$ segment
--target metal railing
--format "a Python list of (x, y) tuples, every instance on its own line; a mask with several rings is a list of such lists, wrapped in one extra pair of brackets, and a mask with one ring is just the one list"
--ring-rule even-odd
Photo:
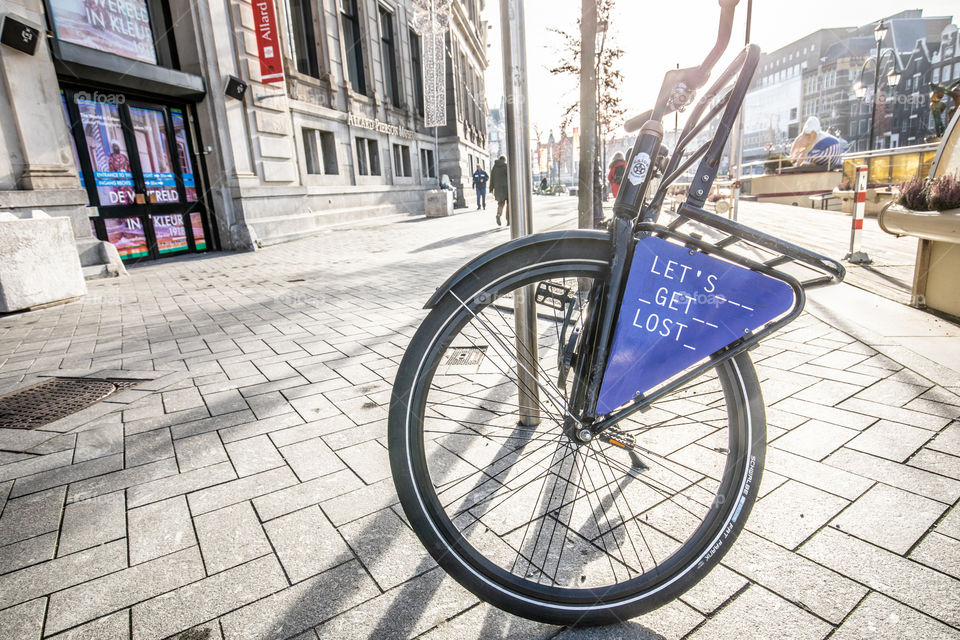
[[(871, 185), (892, 185), (901, 183), (913, 177), (922, 177), (927, 176), (939, 143), (926, 143), (922, 144), (870, 151), (847, 152), (839, 157), (843, 172), (842, 181), (853, 182), (856, 165), (868, 164)], [(742, 176), (747, 177), (754, 175), (766, 175), (779, 172), (784, 169), (795, 165), (787, 156), (778, 158), (754, 161), (742, 164)]]
[(897, 185), (915, 177), (922, 178), (928, 176), (939, 143), (926, 143), (924, 144), (869, 151), (843, 153), (843, 181), (853, 184), (856, 166), (866, 164), (868, 168), (869, 186), (884, 186)]

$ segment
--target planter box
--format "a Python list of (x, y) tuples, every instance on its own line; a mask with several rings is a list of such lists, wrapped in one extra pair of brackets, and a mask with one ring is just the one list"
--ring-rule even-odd
[(21, 218), (9, 213), (0, 214), (0, 313), (22, 310), (79, 297), (86, 294), (86, 287), (76, 246), (70, 219), (63, 217), (51, 217), (39, 210), (35, 210)]
[(934, 211), (912, 211), (897, 205), (892, 205), (879, 216), (878, 223), (884, 231), (899, 236), (906, 235), (919, 238), (912, 293), (914, 306), (936, 310), (960, 319), (960, 288), (956, 283), (957, 273), (960, 273), (960, 208), (940, 212)]
[(448, 190), (437, 189), (426, 192), (424, 198), (424, 207), (426, 217), (443, 217), (453, 215), (454, 211), (454, 191)]
[(960, 208), (941, 212), (933, 211), (915, 211), (909, 210), (899, 205), (893, 204), (881, 214), (878, 222), (881, 228), (888, 233), (899, 236), (906, 235), (917, 237), (922, 239), (953, 244), (960, 244)]

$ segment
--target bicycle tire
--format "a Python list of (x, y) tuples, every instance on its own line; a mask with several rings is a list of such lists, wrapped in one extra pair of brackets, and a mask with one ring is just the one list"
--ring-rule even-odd
[[(657, 404), (625, 428), (636, 435), (637, 455), (646, 471), (613, 460), (623, 452), (601, 449), (606, 443), (572, 444), (557, 436), (558, 418), (548, 414), (536, 428), (513, 426), (513, 414), (506, 411), (517, 385), (504, 356), (502, 366), (492, 366), (503, 343), (495, 339), (483, 346), (477, 374), (457, 363), (464, 360), (462, 343), (482, 317), (503, 318), (511, 291), (540, 280), (578, 285), (605, 279), (609, 248), (598, 242), (562, 240), (545, 248), (536, 245), (498, 257), (460, 282), (431, 310), (413, 337), (399, 367), (391, 399), (388, 433), (391, 467), (401, 505), (414, 531), (440, 566), (475, 595), (513, 614), (547, 623), (576, 626), (612, 623), (640, 615), (676, 598), (707, 574), (720, 560), (740, 532), (756, 498), (764, 461), (765, 425), (763, 404), (755, 369), (746, 353), (728, 360)], [(533, 447), (549, 450), (555, 448), (536, 497), (519, 504), (531, 485), (509, 486), (543, 461), (533, 462)], [(654, 565), (647, 569), (631, 536), (637, 556), (628, 560), (620, 542), (637, 530)], [(517, 528), (500, 509), (508, 500), (530, 511), (530, 520)], [(547, 367), (556, 354), (537, 334), (544, 370), (537, 372), (538, 385), (552, 374)], [(624, 482), (595, 483), (590, 470), (598, 467), (606, 482), (605, 463), (611, 476), (622, 473)], [(671, 415), (691, 422), (649, 424), (651, 416)], [(677, 547), (658, 560), (648, 538), (657, 546)], [(539, 562), (538, 546), (552, 524), (552, 534)], [(669, 497), (664, 487), (686, 483), (682, 492)], [(549, 314), (537, 307), (540, 326), (550, 327)], [(685, 446), (661, 456), (653, 448), (670, 452), (671, 438)], [(698, 468), (697, 455), (708, 458), (709, 474)], [(620, 558), (612, 558), (606, 539), (617, 543)], [(550, 510), (560, 483), (564, 488), (556, 510)], [(678, 529), (688, 513), (701, 520)], [(559, 548), (553, 547), (557, 531), (562, 526)], [(577, 477), (573, 500), (565, 500)], [(544, 502), (548, 482), (555, 488)], [(641, 514), (632, 511), (653, 501)], [(530, 547), (531, 527), (538, 531)], [(582, 512), (593, 511), (593, 524)], [(724, 454), (722, 470), (715, 458)], [(556, 555), (556, 570), (548, 571)], [(432, 428), (447, 425), (454, 431)]]

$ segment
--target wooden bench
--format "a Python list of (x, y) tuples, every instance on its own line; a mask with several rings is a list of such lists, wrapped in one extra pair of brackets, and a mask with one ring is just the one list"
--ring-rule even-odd
[(839, 196), (838, 196), (831, 191), (809, 196), (811, 203), (811, 208), (815, 208), (818, 203), (821, 210), (828, 210), (830, 209), (829, 205), (832, 200), (840, 200)]

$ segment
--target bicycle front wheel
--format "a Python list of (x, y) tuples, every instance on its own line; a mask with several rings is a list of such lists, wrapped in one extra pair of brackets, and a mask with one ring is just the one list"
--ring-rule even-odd
[[(633, 617), (675, 599), (716, 565), (741, 530), (757, 494), (765, 446), (764, 411), (757, 377), (747, 354), (730, 359), (640, 413), (618, 422), (620, 444), (598, 438), (584, 444), (563, 431), (573, 375), (562, 375), (569, 366), (577, 321), (586, 311), (590, 288), (604, 284), (608, 270), (606, 244), (568, 240), (514, 251), (483, 266), (453, 288), (428, 315), (410, 343), (397, 375), (390, 407), (389, 444), (392, 469), (401, 504), (415, 532), (438, 563), (474, 594), (511, 613), (548, 623), (571, 625), (602, 624)], [(553, 291), (556, 297), (536, 296), (537, 359), (517, 356), (515, 307), (535, 292)], [(520, 409), (519, 394), (536, 397), (532, 420), (528, 408)]]

